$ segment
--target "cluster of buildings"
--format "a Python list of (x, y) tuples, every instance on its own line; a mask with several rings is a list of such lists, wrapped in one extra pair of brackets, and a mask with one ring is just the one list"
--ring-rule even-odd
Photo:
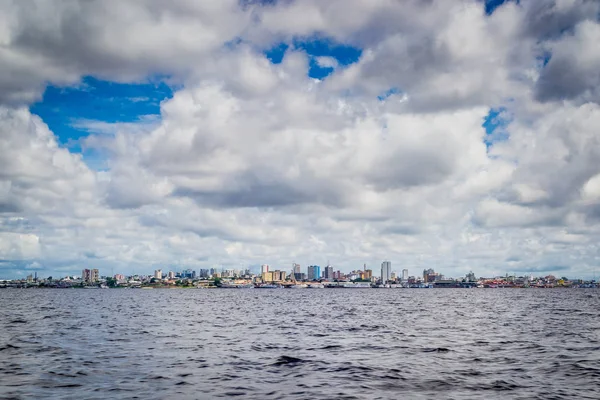
[(289, 271), (282, 269), (273, 269), (265, 263), (260, 268), (260, 273), (252, 273), (250, 269), (201, 269), (197, 271), (190, 269), (177, 272), (156, 269), (152, 275), (138, 275), (126, 276), (118, 273), (112, 277), (100, 276), (98, 269), (83, 269), (80, 277), (70, 276), (58, 279), (48, 278), (39, 280), (36, 273), (24, 279), (0, 281), (0, 287), (54, 287), (58, 288), (79, 287), (175, 287), (179, 286), (198, 287), (313, 287), (338, 287), (345, 283), (360, 283), (360, 287), (436, 288), (471, 287), (494, 288), (514, 288), (593, 287), (600, 287), (597, 281), (570, 280), (565, 277), (558, 278), (551, 275), (540, 277), (508, 275), (501, 277), (477, 278), (472, 271), (460, 279), (447, 278), (430, 268), (424, 270), (418, 276), (410, 276), (407, 268), (399, 274), (392, 270), (391, 261), (382, 261), (378, 276), (365, 265), (360, 269), (346, 273), (335, 269), (330, 264), (323, 268), (317, 265), (308, 265), (304, 272), (299, 264), (294, 263)]

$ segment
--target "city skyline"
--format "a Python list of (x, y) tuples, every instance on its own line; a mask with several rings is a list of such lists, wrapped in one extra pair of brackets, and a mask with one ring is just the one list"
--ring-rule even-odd
[(298, 272), (298, 264), (294, 264), (293, 269), (288, 272), (262, 264), (260, 274), (255, 274), (248, 270), (231, 270), (203, 269), (199, 271), (187, 270), (180, 272), (155, 270), (153, 274), (128, 276), (116, 273), (113, 277), (100, 275), (97, 269), (83, 269), (81, 276), (53, 277), (41, 277), (31, 274), (24, 279), (10, 280), (0, 280), (0, 288), (99, 288), (103, 289), (116, 288), (194, 288), (248, 289), (252, 288), (267, 289), (322, 289), (326, 288), (359, 289), (379, 288), (400, 289), (488, 288), (492, 289), (503, 288), (598, 288), (598, 282), (594, 280), (572, 279), (568, 277), (544, 276), (524, 276), (510, 275), (491, 277), (478, 276), (471, 271), (463, 277), (448, 277), (430, 268), (423, 270), (421, 275), (409, 275), (407, 269), (403, 269), (401, 275), (389, 271), (391, 266), (389, 260), (381, 263), (381, 275), (377, 276), (364, 265), (362, 269), (349, 272), (333, 271), (333, 267), (328, 265), (319, 276), (320, 267), (313, 265), (307, 266), (306, 273)]
[(559, 1), (377, 1), (338, 0), (324, 1), (76, 1), (59, 2), (32, 0), (0, 2), (0, 13), (8, 21), (0, 35), (0, 277), (24, 277), (34, 272), (45, 275), (79, 274), (83, 268), (139, 273), (147, 269), (256, 266), (266, 263), (280, 266), (330, 263), (345, 272), (366, 263), (376, 272), (384, 259), (409, 268), (433, 268), (458, 277), (473, 269), (490, 276), (509, 272), (594, 277), (600, 260), (600, 157), (597, 128), (600, 124), (600, 48), (600, 1)]
[[(367, 267), (366, 263), (360, 268), (349, 271), (342, 271), (334, 268), (329, 263), (324, 269), (312, 264), (304, 267), (304, 272), (301, 264), (293, 263), (290, 269), (263, 264), (256, 268), (220, 268), (216, 267), (195, 269), (188, 268), (181, 270), (166, 268), (143, 273), (125, 274), (100, 274), (98, 269), (83, 269), (80, 275), (67, 275), (53, 277), (57, 279), (72, 278), (80, 279), (84, 282), (92, 282), (97, 281), (101, 278), (109, 278), (122, 279), (136, 277), (154, 278), (159, 280), (170, 279), (212, 279), (216, 277), (227, 279), (236, 279), (244, 277), (260, 278), (264, 281), (317, 281), (360, 280), (385, 283), (389, 281), (407, 281), (414, 279), (429, 282), (466, 279), (470, 281), (475, 281), (481, 279), (501, 279), (510, 277), (541, 278), (545, 276), (531, 273), (519, 274), (515, 272), (485, 276), (479, 276), (472, 270), (462, 276), (447, 276), (442, 273), (431, 268), (425, 268), (409, 274), (409, 270), (405, 268), (398, 270), (392, 269), (391, 261), (382, 261), (380, 270), (380, 274), (374, 274), (372, 269)], [(561, 279), (593, 282), (597, 282), (595, 274), (590, 280), (575, 276), (567, 277), (562, 273)], [(37, 281), (38, 277), (37, 272), (35, 271), (25, 276), (27, 280)], [(0, 277), (0, 281), (6, 281), (24, 279), (23, 277), (6, 279)], [(39, 279), (48, 279), (41, 275)], [(552, 273), (547, 276), (554, 276)]]
[[(387, 272), (389, 277), (393, 274), (400, 278), (405, 279), (409, 271), (425, 271), (429, 269), (436, 271), (452, 271), (452, 269), (446, 269), (442, 267), (433, 267), (426, 265), (403, 266), (392, 263), (389, 259), (370, 264), (366, 263), (345, 268), (331, 265), (329, 261), (323, 266), (314, 263), (301, 264), (293, 262), (288, 265), (270, 264), (264, 263), (260, 264), (236, 265), (214, 265), (196, 267), (169, 265), (153, 265), (138, 267), (134, 270), (128, 269), (117, 269), (119, 274), (130, 276), (138, 275), (142, 276), (153, 275), (160, 271), (163, 275), (170, 272), (188, 274), (200, 277), (202, 271), (213, 271), (217, 272), (230, 271), (247, 271), (259, 275), (266, 271), (278, 270), (290, 274), (294, 271), (304, 276), (309, 276), (309, 268), (318, 268), (319, 276), (323, 276), (330, 267), (333, 274), (338, 272), (346, 274), (363, 270), (376, 271), (372, 276), (379, 277), (383, 275), (384, 265), (388, 266)], [(514, 276), (529, 276), (558, 275), (563, 276), (567, 275), (575, 279), (596, 280), (598, 271), (594, 268), (590, 275), (567, 274), (558, 272), (539, 271), (535, 268), (520, 270), (493, 271), (485, 276), (494, 277), (499, 277), (507, 275)], [(114, 267), (106, 268), (89, 266), (85, 268), (77, 267), (70, 269), (72, 273), (50, 273), (46, 276), (83, 276), (83, 271), (111, 270), (110, 274), (104, 276), (114, 276)], [(21, 271), (13, 276), (5, 275), (0, 269), (0, 280), (21, 279), (33, 274), (48, 270), (41, 268)], [(465, 268), (447, 276), (466, 276), (479, 269), (475, 265), (471, 268)]]

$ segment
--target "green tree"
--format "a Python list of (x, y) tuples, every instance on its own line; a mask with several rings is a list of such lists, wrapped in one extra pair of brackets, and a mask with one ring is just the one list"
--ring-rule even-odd
[(214, 278), (214, 285), (218, 287), (220, 287), (222, 284), (222, 282), (220, 278)]

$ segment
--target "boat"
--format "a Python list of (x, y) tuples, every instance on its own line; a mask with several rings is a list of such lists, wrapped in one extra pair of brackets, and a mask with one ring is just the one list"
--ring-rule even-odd
[(258, 285), (253, 286), (258, 289), (277, 289), (282, 288), (282, 285), (278, 284), (262, 284)]
[(288, 285), (287, 288), (296, 289), (305, 289), (309, 286), (305, 284), (291, 284), (293, 285)]
[(340, 286), (343, 288), (358, 289), (362, 289), (371, 288), (371, 284), (368, 282), (345, 282)]
[(231, 289), (241, 289), (254, 288), (254, 285), (252, 284), (242, 284), (228, 283), (225, 283), (221, 284), (220, 288)]
[(323, 284), (319, 283), (311, 283), (306, 286), (310, 289), (322, 289), (326, 287)]

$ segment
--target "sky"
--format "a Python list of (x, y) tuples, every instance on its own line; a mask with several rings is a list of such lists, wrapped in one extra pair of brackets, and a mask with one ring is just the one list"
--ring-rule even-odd
[(100, 268), (100, 275), (150, 273), (155, 269), (246, 268), (266, 264), (289, 271), (293, 263), (326, 265), (346, 272), (366, 265), (377, 270), (383, 260), (391, 260), (393, 272), (407, 268), (412, 276), (429, 267), (447, 276), (525, 274), (593, 278), (600, 269), (600, 2), (581, 0), (514, 1), (274, 0), (71, 1), (0, 0), (0, 279), (19, 278), (35, 272), (40, 276), (80, 275), (82, 268)]

